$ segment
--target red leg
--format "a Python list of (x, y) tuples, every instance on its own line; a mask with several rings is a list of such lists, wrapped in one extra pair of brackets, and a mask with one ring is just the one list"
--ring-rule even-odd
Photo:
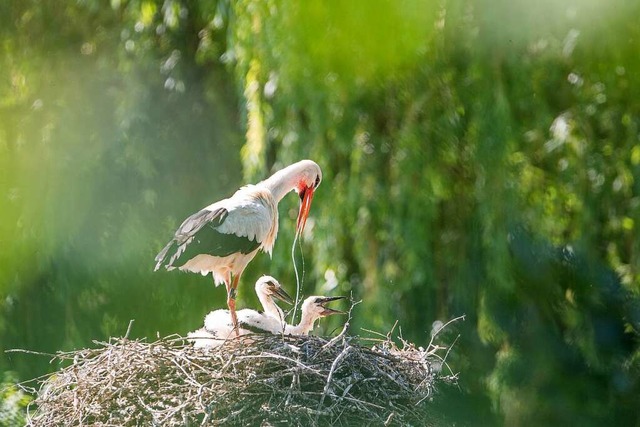
[[(231, 273), (226, 273), (224, 281), (228, 297), (227, 300), (228, 307), (231, 315), (233, 326), (233, 331), (235, 331), (235, 335), (238, 336), (237, 319), (235, 303), (235, 288), (232, 292), (232, 284)], [(214, 286), (215, 284), (215, 278), (214, 280)]]
[[(228, 295), (230, 294), (231, 286), (231, 275), (226, 273), (224, 281), (227, 294)], [(214, 280), (214, 287), (215, 285), (215, 278)]]
[(228, 296), (227, 303), (229, 308), (236, 337), (239, 336), (238, 325), (236, 310), (236, 290), (240, 279), (240, 275), (236, 275), (233, 279), (230, 289), (228, 289)]

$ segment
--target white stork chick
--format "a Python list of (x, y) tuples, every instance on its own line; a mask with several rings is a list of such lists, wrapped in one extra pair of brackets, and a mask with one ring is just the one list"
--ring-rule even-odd
[(308, 335), (314, 328), (316, 320), (330, 315), (339, 314), (346, 314), (346, 312), (332, 309), (324, 306), (326, 303), (347, 298), (343, 296), (331, 297), (315, 296), (311, 296), (306, 298), (301, 307), (301, 319), (298, 325), (285, 325), (284, 334), (289, 335)]
[(264, 311), (264, 314), (275, 319), (282, 324), (285, 324), (285, 316), (283, 310), (275, 303), (274, 298), (289, 304), (294, 304), (294, 301), (277, 280), (271, 276), (265, 275), (256, 281), (255, 290)]
[[(285, 325), (284, 312), (274, 303), (274, 298), (293, 304), (293, 300), (275, 278), (265, 275), (258, 279), (255, 285), (256, 293), (265, 313), (260, 313), (254, 310), (246, 309), (239, 310), (237, 314), (240, 325), (239, 335), (247, 334), (251, 331), (241, 328), (244, 321), (256, 324), (261, 324), (266, 328), (277, 331), (282, 331)], [(234, 327), (229, 310), (221, 309), (210, 312), (205, 318), (204, 327), (188, 334), (188, 338), (193, 342), (196, 348), (211, 347), (220, 345), (232, 334)]]
[[(334, 297), (310, 296), (303, 302), (301, 310), (302, 316), (298, 325), (290, 325), (281, 323), (278, 319), (253, 310), (245, 309), (238, 311), (238, 327), (239, 335), (245, 335), (251, 333), (264, 333), (292, 335), (308, 335), (313, 329), (317, 320), (323, 317), (335, 314), (346, 314), (345, 312), (325, 307), (326, 303), (346, 298), (342, 296)], [(228, 310), (216, 310), (205, 317), (205, 327), (188, 335), (191, 339), (203, 337), (210, 339), (195, 340), (195, 347), (208, 347), (221, 345), (233, 332), (233, 327)]]
[(346, 314), (345, 312), (325, 307), (327, 303), (346, 298), (342, 296), (335, 297), (311, 296), (304, 300), (301, 309), (301, 319), (298, 325), (294, 325), (284, 324), (284, 328), (274, 319), (260, 314), (254, 311), (251, 314), (249, 310), (243, 316), (238, 311), (238, 323), (241, 330), (246, 330), (251, 332), (293, 335), (308, 335), (313, 329), (317, 320), (323, 317), (335, 314)]
[(257, 184), (244, 186), (229, 198), (213, 203), (187, 218), (176, 231), (172, 239), (155, 258), (156, 264), (154, 271), (158, 270), (163, 263), (170, 270), (177, 268), (183, 271), (195, 272), (204, 275), (212, 273), (215, 285), (225, 284), (227, 292), (227, 302), (234, 326), (238, 327), (235, 306), (236, 290), (241, 276), (248, 263), (253, 259), (259, 250), (271, 254), (277, 236), (278, 226), (278, 203), (288, 192), (295, 191), (299, 196), (301, 201), (296, 226), (296, 237), (303, 232), (310, 209), (313, 196), (322, 179), (321, 168), (312, 160), (302, 160), (277, 172), (267, 179)]

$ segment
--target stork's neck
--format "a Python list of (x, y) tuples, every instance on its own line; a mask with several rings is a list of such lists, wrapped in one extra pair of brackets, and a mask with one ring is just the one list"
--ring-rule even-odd
[(296, 188), (300, 181), (304, 170), (308, 167), (308, 164), (302, 162), (298, 162), (278, 171), (268, 178), (258, 184), (263, 186), (269, 189), (277, 203), (288, 193)]
[(311, 330), (313, 330), (315, 321), (317, 320), (317, 317), (310, 314), (304, 311), (303, 310), (300, 322), (295, 326), (291, 326), (287, 327), (285, 332), (292, 335), (308, 335)]
[(274, 302), (272, 297), (262, 293), (258, 293), (258, 297), (263, 307), (265, 314), (278, 320), (282, 323), (284, 323), (284, 314), (282, 310)]

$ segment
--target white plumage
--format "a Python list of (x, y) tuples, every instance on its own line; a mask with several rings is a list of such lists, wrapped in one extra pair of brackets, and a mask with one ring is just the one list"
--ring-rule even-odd
[[(248, 334), (249, 330), (242, 328), (243, 322), (262, 325), (263, 328), (271, 330), (275, 333), (283, 330), (285, 323), (283, 311), (274, 303), (274, 298), (290, 303), (294, 303), (291, 298), (276, 279), (270, 276), (263, 276), (256, 282), (255, 290), (265, 312), (261, 314), (254, 310), (244, 309), (237, 311), (240, 326), (239, 335)], [(212, 347), (220, 345), (233, 334), (234, 327), (229, 310), (220, 309), (211, 312), (205, 317), (204, 327), (188, 334), (188, 336), (196, 348)]]
[[(325, 306), (326, 303), (346, 298), (341, 296), (335, 297), (312, 296), (305, 299), (301, 308), (301, 317), (300, 322), (296, 325), (292, 325), (278, 321), (277, 318), (258, 313), (252, 310), (242, 310), (238, 312), (238, 324), (246, 333), (250, 332), (293, 335), (307, 335), (314, 329), (316, 321), (324, 317), (335, 314), (345, 314), (345, 312), (329, 308)], [(216, 325), (218, 320), (230, 323), (228, 319), (219, 318), (217, 319), (211, 319), (209, 323), (205, 320), (205, 329), (207, 329), (207, 324), (212, 325)], [(245, 312), (241, 316), (240, 312)]]
[(278, 231), (278, 216), (277, 203), (274, 199), (272, 193), (257, 185), (247, 185), (236, 192), (232, 198), (217, 202), (205, 208), (211, 212), (221, 207), (227, 209), (228, 217), (218, 228), (219, 232), (225, 234), (234, 234), (240, 237), (246, 237), (250, 240), (254, 240), (261, 243), (261, 249), (270, 254)]
[[(326, 303), (345, 298), (340, 296), (336, 297), (310, 296), (303, 302), (301, 310), (301, 321), (296, 325), (289, 325), (282, 321), (280, 316), (282, 312), (271, 299), (271, 303), (279, 312), (275, 316), (253, 310), (245, 309), (238, 311), (238, 335), (245, 335), (251, 333), (263, 333), (293, 335), (307, 335), (314, 329), (315, 323), (320, 318), (335, 314), (344, 314), (344, 312), (325, 307)], [(233, 324), (228, 310), (217, 310), (208, 314), (205, 318), (205, 324), (203, 328), (189, 334), (189, 337), (194, 339), (195, 347), (215, 347), (223, 344), (225, 340), (232, 336)], [(202, 337), (206, 339), (195, 339)]]

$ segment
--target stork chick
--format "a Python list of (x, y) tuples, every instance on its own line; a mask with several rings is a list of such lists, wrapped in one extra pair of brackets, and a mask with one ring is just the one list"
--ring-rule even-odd
[(308, 335), (314, 328), (316, 320), (330, 315), (339, 314), (346, 314), (346, 312), (337, 310), (331, 308), (325, 307), (325, 304), (334, 301), (347, 298), (343, 296), (332, 297), (314, 296), (306, 298), (302, 305), (301, 312), (301, 319), (298, 325), (286, 325), (284, 331), (285, 335)]
[(325, 307), (327, 303), (346, 298), (342, 296), (335, 297), (311, 296), (304, 300), (301, 309), (301, 321), (296, 325), (285, 324), (284, 327), (271, 319), (263, 315), (258, 315), (254, 312), (249, 316), (238, 316), (238, 320), (240, 328), (253, 332), (292, 335), (308, 335), (313, 329), (317, 320), (323, 317), (335, 314), (346, 314), (345, 312)]
[[(259, 278), (255, 285), (255, 290), (259, 300), (263, 306), (264, 313), (259, 313), (255, 310), (245, 309), (238, 311), (238, 318), (243, 321), (246, 319), (260, 319), (264, 317), (264, 327), (276, 330), (283, 330), (285, 323), (283, 310), (274, 303), (274, 298), (288, 303), (293, 305), (293, 300), (275, 278), (266, 275)], [(234, 327), (229, 310), (221, 309), (210, 312), (205, 318), (204, 327), (188, 334), (189, 340), (193, 342), (196, 348), (208, 347), (220, 345), (233, 333)], [(249, 333), (249, 330), (239, 329), (239, 335)]]

